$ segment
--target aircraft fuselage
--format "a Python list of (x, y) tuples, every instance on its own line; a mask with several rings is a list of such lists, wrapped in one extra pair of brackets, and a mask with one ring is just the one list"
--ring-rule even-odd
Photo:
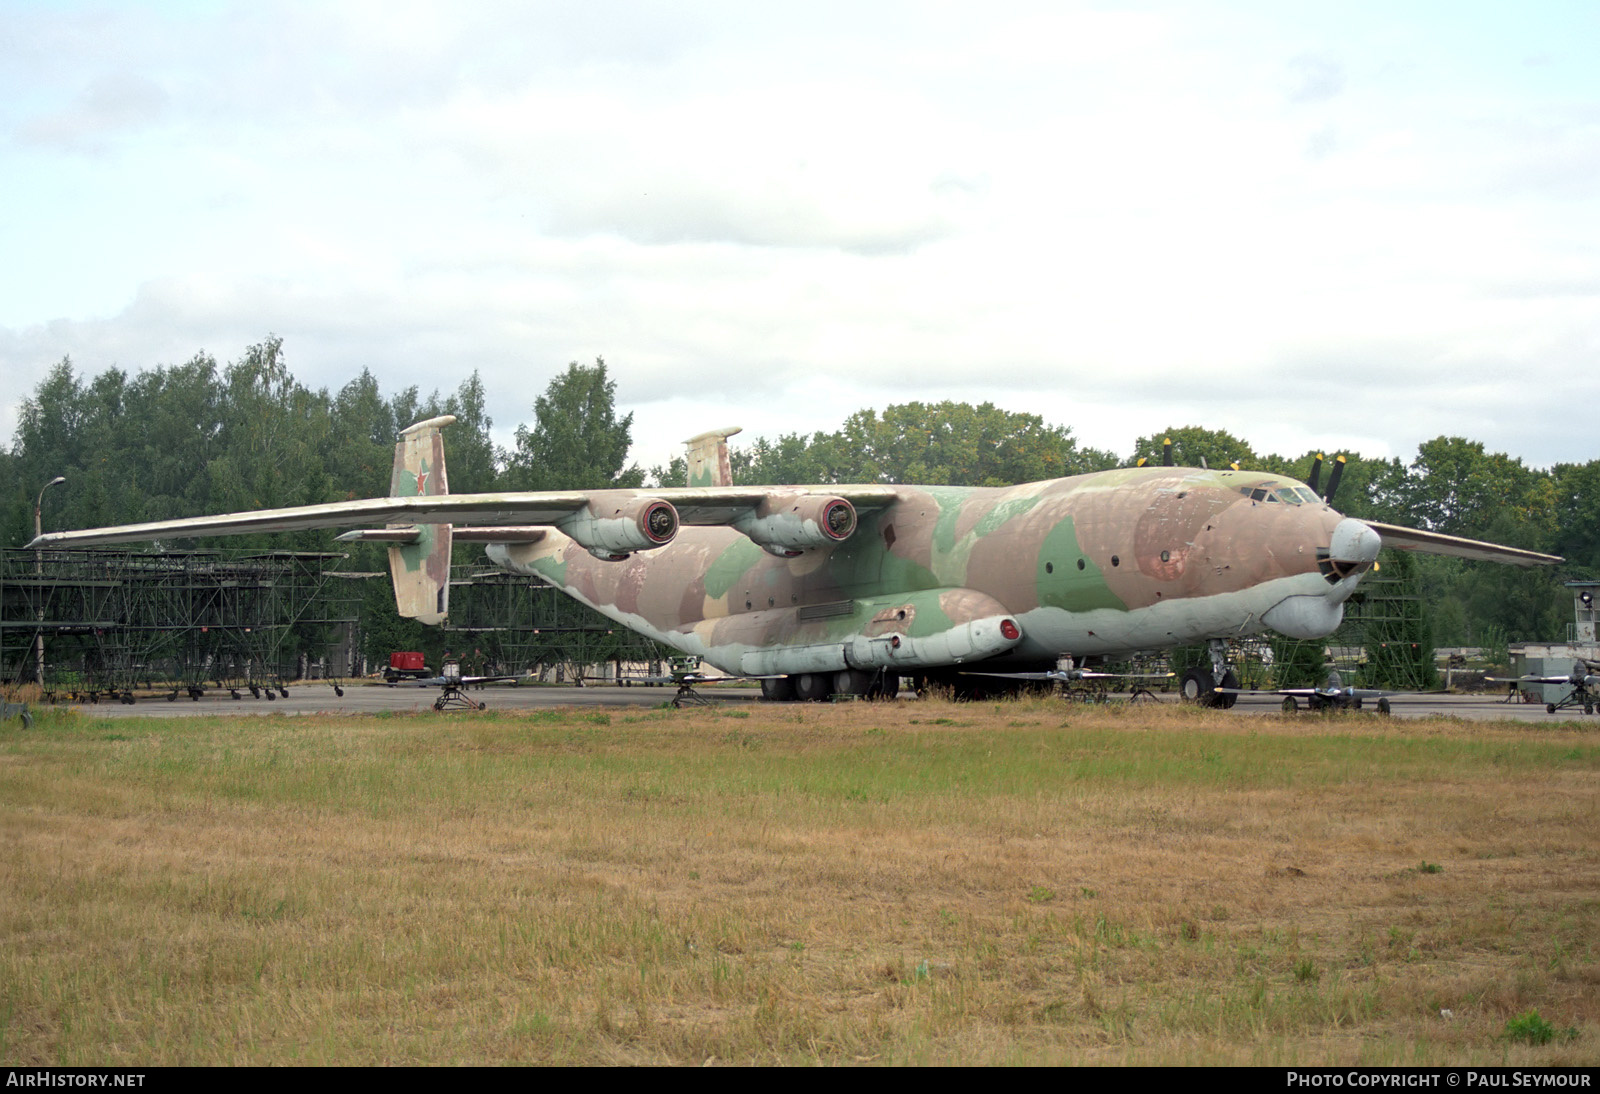
[(1059, 658), (1115, 654), (1273, 629), (1298, 637), (1321, 637), (1339, 625), (1345, 600), (1377, 554), (1378, 537), (1358, 521), (1347, 520), (1294, 480), (1262, 473), (1157, 467), (1122, 469), (1002, 488), (896, 486), (894, 502), (861, 514), (860, 526), (846, 542), (778, 558), (730, 527), (683, 527), (671, 544), (615, 562), (602, 560), (558, 532), (535, 544), (491, 544), (489, 556), (504, 568), (549, 582), (619, 622), (735, 673), (796, 673), (901, 665), (907, 669), (979, 662), (1016, 668), (1053, 667)]

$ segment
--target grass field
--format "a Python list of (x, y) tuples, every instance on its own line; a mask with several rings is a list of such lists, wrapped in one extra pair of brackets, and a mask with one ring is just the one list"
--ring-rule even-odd
[(56, 712), (0, 731), (0, 1063), (84, 1065), (327, 1063), (931, 1063), (1596, 1064), (1600, 1049), (1600, 734), (1587, 726), (1381, 720), (1365, 715), (1277, 720), (1171, 708), (1082, 709), (1038, 700), (999, 704), (898, 703), (741, 709), (101, 721)]

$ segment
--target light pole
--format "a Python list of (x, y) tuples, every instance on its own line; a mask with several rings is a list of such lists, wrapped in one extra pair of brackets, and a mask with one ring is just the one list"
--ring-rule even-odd
[[(36, 594), (39, 598), (36, 613), (36, 621), (41, 625), (36, 629), (35, 646), (35, 660), (36, 682), (43, 689), (45, 678), (44, 643), (42, 626), (43, 613), (42, 551), (36, 548), (35, 560)], [(56, 476), (42, 487), (37, 497), (34, 515), (34, 525), (35, 539), (42, 535), (42, 525), (41, 520), (43, 495), (50, 487), (67, 482), (64, 476)]]

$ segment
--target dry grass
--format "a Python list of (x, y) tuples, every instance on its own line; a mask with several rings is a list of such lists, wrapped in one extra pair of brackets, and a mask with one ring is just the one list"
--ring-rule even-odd
[[(1040, 701), (1011, 704), (910, 704), (698, 710), (104, 722), (46, 713), (31, 731), (0, 727), (0, 1058), (6, 1064), (460, 1063), (949, 1063), (1594, 1064), (1600, 1057), (1600, 735), (1586, 727), (1256, 718), (1169, 709), (1083, 710)], [(1544, 1047), (1507, 1040), (1506, 1021), (1534, 1008), (1560, 1032)]]

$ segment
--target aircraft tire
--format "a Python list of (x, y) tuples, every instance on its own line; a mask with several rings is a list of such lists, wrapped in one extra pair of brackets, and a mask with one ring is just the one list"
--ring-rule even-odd
[(1179, 687), (1181, 700), (1188, 703), (1210, 706), (1214, 697), (1215, 681), (1210, 671), (1199, 667), (1192, 667), (1182, 674)]
[(1556, 711), (1556, 706), (1553, 704), (1546, 704), (1547, 714), (1554, 714)]
[(793, 677), (796, 697), (802, 701), (825, 701), (829, 695), (828, 689), (832, 681), (832, 674), (816, 673), (802, 673)]
[(871, 688), (868, 693), (869, 697), (876, 699), (893, 700), (897, 698), (900, 686), (900, 677), (898, 673), (886, 671), (879, 674), (875, 674)]
[(1298, 712), (1299, 706), (1297, 699), (1293, 695), (1285, 697), (1281, 705), (1282, 712), (1286, 714), (1292, 714)]
[(793, 676), (761, 679), (761, 687), (763, 702), (787, 702), (795, 700), (795, 685)]
[(1376, 709), (1380, 715), (1389, 715), (1391, 712), (1391, 705), (1387, 697), (1378, 698)]
[(873, 684), (873, 674), (857, 669), (845, 669), (834, 673), (833, 688), (835, 694), (867, 696)]
[[(1213, 694), (1213, 705), (1221, 709), (1231, 709), (1236, 703), (1239, 696), (1229, 693)], [(1225, 671), (1220, 686), (1226, 688), (1239, 688), (1239, 680), (1237, 674), (1230, 668)]]

